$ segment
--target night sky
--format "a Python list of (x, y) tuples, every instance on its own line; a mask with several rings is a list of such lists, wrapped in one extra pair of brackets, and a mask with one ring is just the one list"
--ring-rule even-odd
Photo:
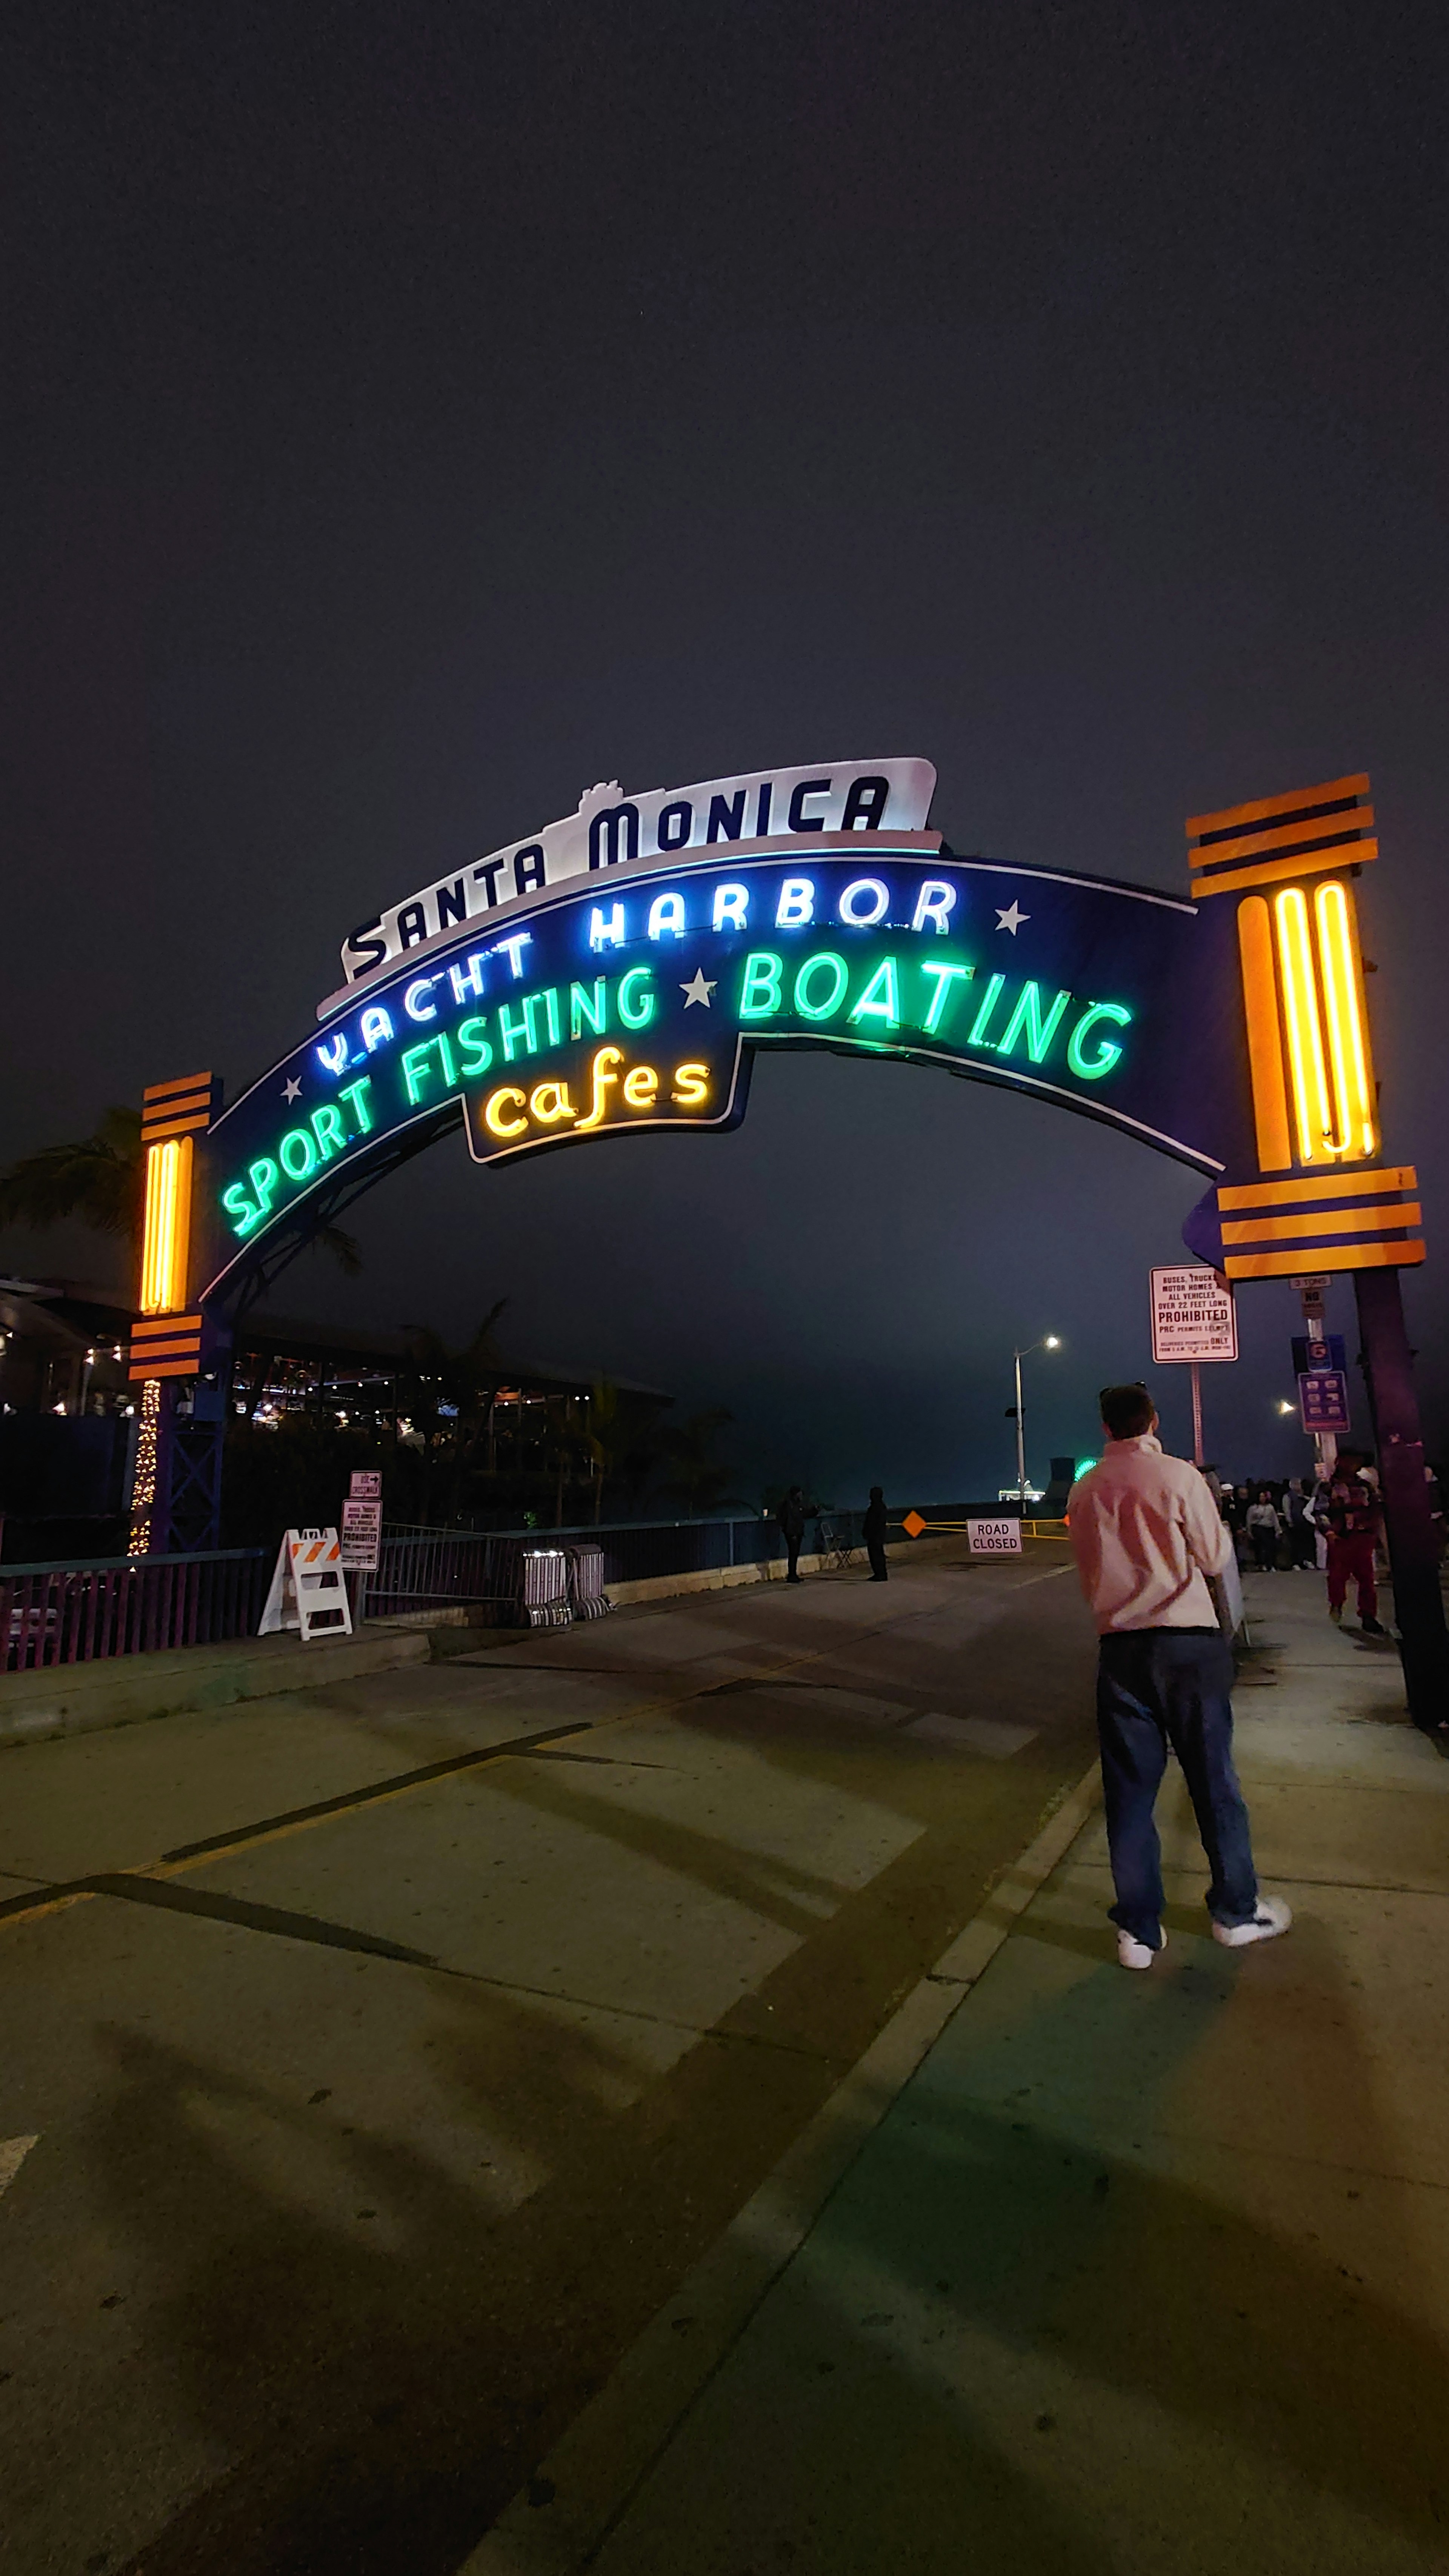
[[(212, 1066), (237, 1090), (305, 1033), (355, 921), (574, 806), (595, 779), (646, 789), (764, 765), (921, 753), (941, 772), (933, 818), (955, 848), (1185, 890), (1186, 814), (1367, 768), (1384, 854), (1361, 890), (1389, 1155), (1419, 1164), (1431, 1261), (1409, 1290), (1432, 1444), (1449, 1445), (1445, 1304), (1446, 654), (1445, 16), (1439, 7), (814, 5), (198, 7), (13, 11), (0, 59), (4, 112), (4, 948), (0, 1160), (77, 1132), (149, 1081)], [(613, 1372), (735, 1410), (741, 1491), (796, 1473), (843, 1502), (880, 1478), (894, 1500), (992, 1492), (1013, 1475), (1009, 1352), (1053, 1329), (1067, 1347), (1029, 1362), (1030, 1465), (1095, 1446), (1097, 1385), (1148, 1371), (1146, 1270), (1174, 1257), (1199, 1178), (1112, 1132), (1017, 1096), (895, 1065), (763, 1057), (738, 1135), (605, 1143), (484, 1174), (455, 1134), (356, 1208), (366, 1270), (352, 1285), (309, 1255), (274, 1294), (281, 1311), (465, 1335), (499, 1295), (516, 1355)], [(1208, 1375), (1209, 1451), (1237, 1473), (1301, 1471), (1308, 1444), (1275, 1417), (1298, 1300), (1275, 1284), (1242, 1292), (1243, 1364)], [(0, 1260), (94, 1280), (111, 1257), (84, 1236), (7, 1237)], [(1182, 1371), (1161, 1373), (1167, 1436), (1188, 1438)], [(1336, 1287), (1329, 1324), (1352, 1332), (1352, 1292)]]

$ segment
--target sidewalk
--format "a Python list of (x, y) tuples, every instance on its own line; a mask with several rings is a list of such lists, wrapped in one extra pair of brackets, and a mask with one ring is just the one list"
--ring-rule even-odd
[(468, 2561), (469, 2576), (766, 2576), (1016, 2576), (1207, 2576), (1229, 2566), (1273, 2576), (1425, 2576), (1449, 2566), (1449, 1768), (1404, 1717), (1398, 1657), (1328, 1625), (1320, 1580), (1280, 1574), (1246, 1584), (1256, 1646), (1238, 1694), (1238, 1751), (1264, 1884), (1294, 1903), (1296, 1927), (1284, 1942), (1230, 1954), (1206, 1938), (1202, 1864), (1175, 1772), (1162, 1801), (1171, 1949), (1148, 1975), (1124, 1975), (1111, 1956), (1105, 1840), (1093, 1814), (1033, 1890), (1008, 1882), (897, 2017), (852, 2096), (861, 2146), (842, 2158), (818, 2138), (812, 2206), (808, 2150), (748, 2206)]

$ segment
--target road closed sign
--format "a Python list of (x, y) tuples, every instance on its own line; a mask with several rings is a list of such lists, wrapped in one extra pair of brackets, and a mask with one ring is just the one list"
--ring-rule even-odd
[(997, 1555), (1019, 1555), (1022, 1549), (1021, 1522), (1015, 1517), (968, 1518), (966, 1525), (970, 1550), (974, 1554)]
[(1152, 1342), (1154, 1364), (1228, 1362), (1238, 1360), (1236, 1309), (1232, 1291), (1211, 1267), (1196, 1264), (1153, 1268), (1151, 1274)]

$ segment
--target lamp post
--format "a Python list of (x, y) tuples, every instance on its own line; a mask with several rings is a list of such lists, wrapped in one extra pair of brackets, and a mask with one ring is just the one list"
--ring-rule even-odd
[(1050, 1333), (1036, 1344), (1023, 1349), (1014, 1349), (1015, 1411), (1018, 1477), (1018, 1507), (1024, 1509), (1026, 1497), (1025, 1484), (1025, 1458), (1022, 1359), (1040, 1349), (1056, 1350), (1061, 1346), (1059, 1337)]

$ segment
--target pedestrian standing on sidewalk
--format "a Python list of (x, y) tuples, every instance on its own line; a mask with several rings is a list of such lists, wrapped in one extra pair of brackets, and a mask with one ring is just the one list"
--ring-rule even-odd
[(1310, 1512), (1310, 1503), (1301, 1479), (1295, 1479), (1290, 1482), (1284, 1497), (1284, 1509), (1292, 1570), (1313, 1570), (1315, 1557), (1315, 1531)]
[(888, 1519), (882, 1488), (878, 1485), (871, 1488), (868, 1506), (862, 1520), (862, 1536), (869, 1558), (872, 1581), (885, 1582), (888, 1578), (885, 1544)]
[(803, 1488), (797, 1484), (791, 1487), (777, 1508), (776, 1517), (787, 1550), (787, 1582), (799, 1584), (798, 1560), (805, 1531), (807, 1513)]
[(1233, 1541), (1197, 1468), (1162, 1452), (1156, 1410), (1144, 1385), (1106, 1387), (1099, 1398), (1108, 1442), (1102, 1459), (1073, 1486), (1068, 1505), (1070, 1535), (1082, 1585), (1099, 1633), (1097, 1714), (1120, 1965), (1145, 1970), (1165, 1945), (1160, 1845), (1153, 1811), (1170, 1744), (1183, 1770), (1212, 1877), (1206, 1899), (1215, 1940), (1236, 1949), (1286, 1932), (1292, 1915), (1284, 1901), (1260, 1896), (1252, 1855), (1249, 1820), (1232, 1762), (1231, 1647), (1218, 1624), (1210, 1581), (1230, 1563)]
[(1381, 1511), (1374, 1485), (1366, 1481), (1358, 1455), (1341, 1451), (1319, 1512), (1326, 1537), (1329, 1618), (1341, 1624), (1350, 1579), (1355, 1582), (1361, 1631), (1368, 1636), (1383, 1637), (1387, 1632), (1377, 1618), (1375, 1552), (1381, 1529)]
[(1280, 1519), (1267, 1488), (1261, 1486), (1247, 1512), (1246, 1525), (1258, 1572), (1275, 1570), (1280, 1529)]

